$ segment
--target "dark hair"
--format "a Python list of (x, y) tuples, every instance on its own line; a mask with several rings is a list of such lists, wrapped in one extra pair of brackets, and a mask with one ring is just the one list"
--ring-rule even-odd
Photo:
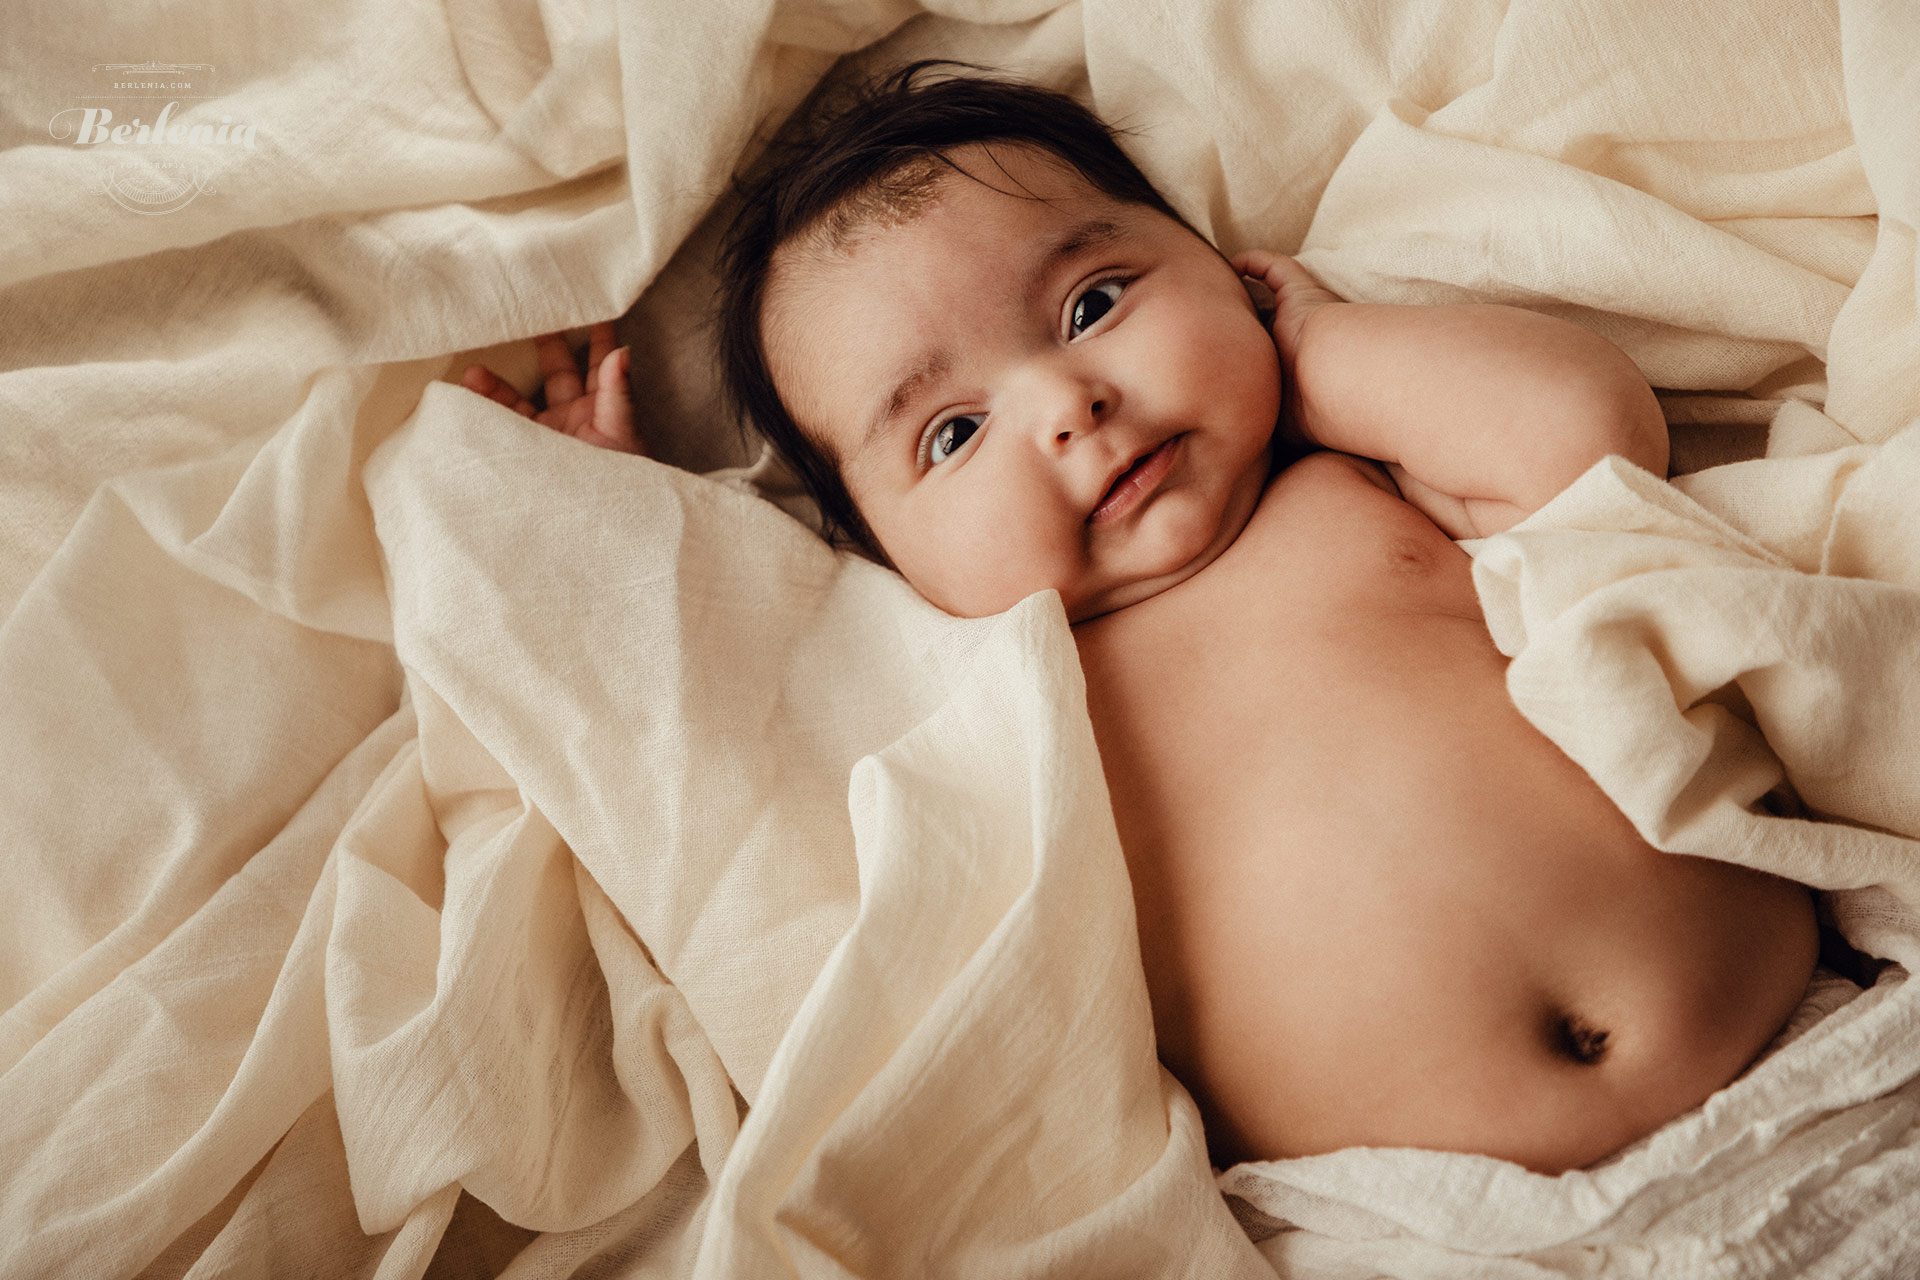
[(1186, 225), (1115, 141), (1113, 131), (1072, 97), (1030, 84), (978, 75), (928, 80), (924, 74), (937, 67), (980, 73), (984, 68), (945, 60), (925, 60), (822, 95), (736, 185), (744, 204), (725, 236), (720, 255), (719, 350), (726, 396), (739, 418), (771, 443), (817, 503), (828, 536), (844, 538), (885, 559), (845, 485), (835, 459), (792, 418), (768, 370), (760, 320), (769, 268), (776, 251), (801, 234), (823, 228), (836, 240), (860, 222), (858, 204), (867, 202), (872, 213), (912, 214), (944, 166), (956, 170), (944, 153), (971, 143), (996, 142), (1028, 144), (1065, 161), (1094, 188), (1120, 201), (1150, 207)]

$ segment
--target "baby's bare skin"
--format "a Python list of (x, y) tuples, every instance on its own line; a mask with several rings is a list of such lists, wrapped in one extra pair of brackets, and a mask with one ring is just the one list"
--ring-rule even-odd
[(1766, 1044), (1801, 998), (1817, 946), (1808, 896), (1802, 887), (1721, 862), (1663, 854), (1646, 845), (1592, 781), (1514, 710), (1472, 587), (1465, 553), (1364, 463), (1328, 452), (1301, 460), (1275, 478), (1241, 537), (1203, 571), (1147, 601), (1076, 627), (1091, 712), (1130, 872), (1161, 1055), (1202, 1104), (1217, 1163), (1377, 1144), (1482, 1152), (1548, 1172), (1589, 1165), (1691, 1108), (1738, 1073)]
[[(1199, 1099), (1219, 1162), (1376, 1145), (1482, 1152), (1550, 1172), (1591, 1164), (1698, 1104), (1754, 1059), (1800, 1000), (1817, 948), (1806, 890), (1729, 864), (1661, 853), (1646, 845), (1588, 777), (1517, 714), (1456, 542), (1509, 527), (1610, 452), (1662, 470), (1667, 438), (1653, 395), (1621, 352), (1573, 325), (1505, 307), (1388, 307), (1342, 304), (1289, 259), (1251, 252), (1230, 263), (1170, 217), (1102, 195), (1059, 162), (1022, 147), (952, 153), (956, 172), (913, 217), (873, 225), (843, 244), (796, 241), (777, 253), (760, 325), (782, 401), (827, 450), (894, 565), (932, 602), (963, 616), (990, 614), (1052, 588), (1075, 625), (1091, 714), (1133, 888), (1161, 1057)], [(467, 384), (553, 427), (611, 448), (629, 427), (609, 332), (594, 334), (595, 396), (547, 342), (545, 415), (482, 369)], [(1272, 476), (1275, 423), (1284, 417), (1289, 447), (1325, 446)], [(1257, 313), (1239, 274), (1264, 281), (1278, 301), (1271, 325)]]

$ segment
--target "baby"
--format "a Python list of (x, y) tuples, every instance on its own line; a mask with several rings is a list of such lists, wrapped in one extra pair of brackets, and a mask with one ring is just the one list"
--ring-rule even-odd
[[(1580, 770), (1514, 710), (1457, 539), (1507, 529), (1608, 453), (1664, 474), (1667, 432), (1652, 392), (1622, 352), (1576, 325), (1504, 306), (1383, 306), (1342, 303), (1288, 258), (1254, 251), (1229, 260), (1179, 218), (1089, 113), (1064, 96), (999, 80), (930, 78), (916, 65), (862, 89), (752, 180), (724, 262), (722, 351), (734, 399), (809, 485), (828, 521), (950, 613), (979, 617), (1051, 588), (1073, 621), (1094, 727), (1132, 885), (1160, 1056), (1200, 1104), (1218, 1164), (1373, 1144), (1487, 1153), (1548, 1173), (1589, 1165), (1694, 1107), (1745, 1069), (1797, 1006), (1816, 959), (1816, 924), (1805, 889), (1731, 864), (1655, 851)], [(549, 424), (612, 448), (638, 449), (610, 328), (595, 330), (588, 388), (557, 337), (542, 339)], [(534, 417), (536, 407), (477, 366), (466, 384)]]

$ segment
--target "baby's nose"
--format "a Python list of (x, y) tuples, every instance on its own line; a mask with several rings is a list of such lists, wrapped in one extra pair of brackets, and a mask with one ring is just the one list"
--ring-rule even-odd
[(1042, 379), (1035, 388), (1041, 438), (1057, 449), (1069, 446), (1078, 438), (1095, 432), (1113, 417), (1119, 402), (1117, 389), (1105, 380), (1074, 373), (1064, 373), (1054, 377)]
[(1094, 398), (1086, 405), (1084, 416), (1081, 420), (1060, 425), (1055, 432), (1055, 443), (1063, 445), (1069, 443), (1076, 434), (1082, 434), (1101, 423), (1107, 415), (1107, 398)]

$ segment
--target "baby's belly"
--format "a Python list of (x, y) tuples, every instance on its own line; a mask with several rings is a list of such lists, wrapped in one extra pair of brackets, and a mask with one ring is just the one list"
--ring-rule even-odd
[(1357, 1144), (1481, 1151), (1548, 1172), (1592, 1163), (1698, 1104), (1748, 1065), (1798, 1003), (1817, 949), (1810, 901), (1801, 887), (1727, 864), (1661, 853), (1647, 845), (1582, 772), (1518, 715), (1504, 693), (1504, 664), (1476, 615), (1464, 555), (1420, 518), (1343, 489), (1332, 474), (1321, 478), (1340, 503), (1316, 512), (1311, 488), (1183, 587), (1079, 631), (1090, 702), (1134, 887), (1162, 1057), (1202, 1103), (1218, 1160), (1311, 1154)]

